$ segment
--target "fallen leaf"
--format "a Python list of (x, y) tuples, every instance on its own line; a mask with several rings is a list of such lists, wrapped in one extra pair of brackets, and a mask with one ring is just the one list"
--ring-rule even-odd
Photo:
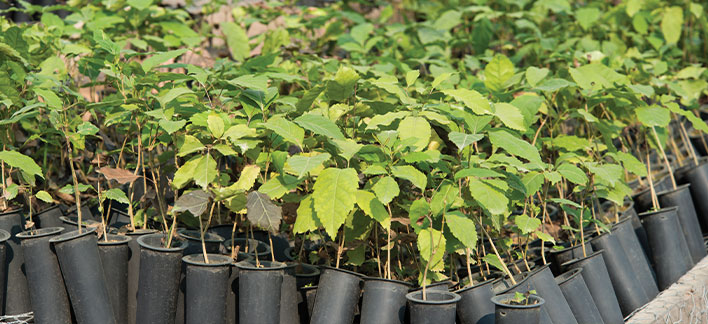
[(101, 173), (109, 180), (114, 180), (121, 184), (131, 183), (136, 180), (140, 178), (140, 177), (127, 170), (118, 168), (103, 167), (98, 170)]

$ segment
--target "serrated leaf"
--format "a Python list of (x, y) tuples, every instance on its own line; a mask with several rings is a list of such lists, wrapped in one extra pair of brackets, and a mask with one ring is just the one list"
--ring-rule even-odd
[(507, 131), (500, 129), (489, 131), (489, 137), (492, 144), (497, 147), (502, 148), (509, 153), (523, 158), (534, 163), (543, 164), (537, 148), (532, 145)]
[(218, 174), (216, 167), (216, 162), (209, 153), (208, 155), (202, 156), (194, 171), (193, 177), (195, 184), (203, 188), (207, 188), (210, 183), (215, 180)]
[(480, 180), (472, 178), (469, 183), (469, 188), (471, 196), (475, 199), (478, 204), (485, 209), (492, 215), (498, 215), (506, 213), (508, 210), (508, 199), (504, 193)]
[(54, 109), (61, 109), (63, 105), (62, 101), (53, 91), (45, 89), (37, 88), (35, 88), (34, 91), (37, 95), (41, 96), (42, 98), (49, 108)]
[(320, 173), (313, 187), (313, 195), (316, 214), (330, 237), (336, 237), (339, 229), (345, 221), (349, 212), (353, 209), (355, 202), (355, 197), (358, 186), (358, 177), (356, 171), (350, 168), (343, 169), (331, 168), (327, 168)]
[(187, 49), (172, 50), (174, 51), (163, 52), (156, 54), (144, 60), (141, 64), (143, 71), (147, 73), (153, 68), (169, 60), (177, 57), (187, 52)]
[(233, 22), (226, 22), (221, 24), (222, 29), (225, 36), (227, 44), (233, 58), (238, 61), (243, 61), (250, 56), (249, 38), (248, 37), (245, 30), (239, 25)]
[(337, 125), (329, 119), (326, 118), (320, 115), (310, 114), (304, 114), (294, 120), (295, 123), (308, 130), (316, 134), (325, 136), (339, 140), (344, 140), (345, 138)]
[(224, 129), (225, 127), (223, 119), (218, 115), (216, 114), (210, 114), (207, 118), (207, 122), (208, 128), (214, 138), (221, 138), (221, 137), (224, 133)]
[(396, 120), (403, 118), (409, 115), (411, 113), (403, 111), (397, 112), (390, 112), (385, 114), (373, 116), (367, 124), (366, 130), (371, 130), (379, 128), (379, 126), (388, 126)]
[(662, 127), (666, 127), (669, 123), (671, 119), (669, 110), (665, 108), (661, 107), (657, 105), (653, 105), (649, 106), (645, 106), (636, 108), (635, 112), (638, 119), (644, 126), (651, 127), (655, 126)]
[(446, 248), (446, 241), (444, 235), (439, 231), (431, 228), (427, 228), (421, 230), (418, 234), (417, 244), (420, 256), (423, 260), (429, 264), (429, 269), (432, 271), (441, 271), (444, 269), (443, 258)]
[(388, 228), (390, 221), (390, 217), (384, 206), (380, 200), (372, 193), (368, 191), (362, 190), (358, 190), (356, 194), (356, 203), (363, 212), (368, 216), (379, 222), (383, 227)]
[(477, 235), (475, 222), (459, 211), (453, 211), (445, 214), (448, 227), (453, 236), (459, 240), (465, 247), (474, 250), (476, 246), (478, 238)]
[(182, 129), (186, 124), (186, 120), (180, 120), (174, 121), (163, 119), (162, 118), (159, 122), (159, 126), (163, 128), (169, 135), (171, 135), (177, 131)]
[(494, 267), (498, 270), (500, 271), (504, 271), (504, 268), (500, 259), (496, 254), (486, 254), (483, 258), (485, 262)]
[(403, 166), (392, 166), (392, 172), (395, 177), (407, 180), (411, 182), (415, 186), (422, 190), (425, 190), (427, 183), (427, 179), (426, 175), (421, 172), (414, 167), (409, 165)]
[(344, 140), (333, 140), (338, 149), (339, 155), (344, 158), (348, 161), (356, 154), (360, 151), (363, 146), (355, 141), (350, 139)]
[(47, 203), (53, 203), (53, 199), (49, 193), (43, 190), (39, 191), (35, 194), (35, 197)]
[(431, 86), (433, 89), (437, 89), (440, 84), (448, 80), (453, 74), (454, 73), (448, 72), (444, 73), (442, 73), (436, 76), (431, 84)]
[(418, 78), (420, 74), (421, 73), (417, 70), (412, 70), (408, 72), (407, 72), (405, 77), (407, 86), (409, 87), (415, 83), (415, 82)]
[(493, 58), (486, 66), (484, 72), (485, 78), (484, 82), (486, 87), (492, 91), (499, 92), (506, 88), (506, 82), (510, 80), (514, 75), (514, 65), (507, 57), (502, 54), (496, 54)]
[(484, 135), (480, 134), (467, 134), (453, 131), (453, 132), (448, 133), (448, 139), (454, 143), (458, 148), (458, 152), (460, 152), (466, 147), (484, 138)]
[(116, 188), (112, 188), (114, 189), (110, 189), (103, 192), (104, 197), (107, 199), (113, 200), (124, 204), (130, 204), (130, 202), (127, 196), (123, 190)]
[(156, 98), (162, 107), (166, 107), (169, 103), (181, 96), (187, 94), (191, 94), (195, 93), (190, 89), (185, 87), (176, 87), (178, 88), (173, 88), (163, 95)]
[(665, 9), (661, 22), (661, 30), (668, 45), (677, 43), (681, 36), (683, 23), (684, 19), (683, 14), (683, 8), (676, 6)]
[(180, 147), (177, 156), (182, 157), (194, 152), (200, 151), (206, 148), (197, 138), (191, 135), (184, 135), (184, 141)]
[(386, 176), (379, 179), (372, 187), (372, 189), (380, 201), (385, 205), (389, 204), (393, 199), (399, 195), (400, 191), (399, 187), (397, 183), (391, 176)]
[(236, 190), (246, 191), (250, 190), (253, 186), (260, 173), (260, 167), (256, 165), (248, 165), (243, 168), (237, 182), (232, 185)]
[(348, 98), (353, 94), (356, 84), (360, 77), (356, 71), (349, 67), (341, 66), (335, 75), (333, 80), (327, 81), (326, 92), (326, 96), (331, 100), (338, 101), (342, 101)]
[(442, 181), (438, 188), (433, 195), (430, 201), (430, 209), (434, 216), (440, 215), (442, 213), (446, 211), (450, 208), (454, 208), (454, 205), (461, 201), (461, 199), (459, 196), (459, 188), (456, 184), (451, 181), (446, 179)]
[(173, 210), (174, 213), (188, 211), (194, 216), (199, 217), (206, 211), (211, 195), (208, 193), (200, 189), (201, 190), (197, 190), (191, 191), (179, 197), (175, 203)]
[(525, 215), (519, 215), (515, 217), (514, 221), (518, 228), (521, 230), (522, 234), (526, 234), (530, 233), (534, 231), (541, 225), (541, 221), (539, 219), (530, 217)]
[(89, 122), (84, 122), (78, 126), (77, 129), (77, 133), (83, 135), (87, 136), (88, 135), (95, 135), (99, 130), (96, 126)]
[(620, 162), (621, 162), (624, 167), (627, 171), (631, 172), (636, 175), (643, 177), (647, 175), (647, 170), (645, 164), (632, 155), (631, 154), (620, 151), (613, 153), (613, 158), (614, 157)]
[(301, 201), (297, 210), (297, 215), (296, 220), (293, 227), (293, 232), (296, 234), (303, 234), (311, 231), (315, 231), (320, 225), (318, 223), (314, 208), (314, 200), (310, 194)]
[(300, 154), (289, 157), (285, 165), (285, 171), (295, 175), (299, 178), (301, 178), (305, 176), (311, 171), (322, 165), (323, 163), (331, 158), (330, 154), (326, 153), (319, 154), (313, 155), (308, 155)]
[(270, 119), (265, 123), (263, 125), (267, 128), (273, 131), (287, 141), (296, 145), (301, 148), (304, 137), (304, 129), (303, 129), (294, 123), (289, 121), (282, 117), (278, 116)]
[(415, 151), (421, 151), (428, 146), (432, 132), (431, 126), (425, 118), (413, 116), (407, 116), (399, 123), (398, 132), (399, 138), (403, 141), (411, 140), (411, 144), (415, 149)]
[(41, 167), (35, 163), (33, 159), (25, 155), (15, 151), (2, 151), (0, 154), (0, 159), (12, 167), (17, 168), (28, 174), (38, 176), (41, 178), (44, 178)]
[(569, 181), (575, 184), (580, 185), (584, 185), (589, 181), (584, 171), (576, 166), (568, 163), (564, 163), (559, 165), (556, 169), (561, 175)]
[(464, 103), (466, 107), (470, 109), (476, 114), (480, 115), (489, 114), (493, 114), (494, 112), (489, 103), (489, 101), (478, 92), (474, 90), (462, 89), (446, 89), (441, 92), (452, 97), (456, 100)]
[(532, 171), (525, 174), (522, 178), (522, 182), (526, 190), (526, 196), (529, 197), (537, 193), (541, 188), (545, 181), (544, 174), (538, 172)]
[(132, 7), (138, 9), (138, 10), (142, 10), (147, 8), (151, 5), (153, 1), (151, 0), (128, 0), (126, 3)]
[(497, 117), (508, 127), (516, 130), (525, 131), (527, 127), (526, 126), (524, 120), (524, 116), (520, 110), (515, 106), (511, 104), (507, 103), (497, 103), (494, 105), (495, 111), (495, 116)]
[(529, 67), (526, 71), (525, 73), (526, 79), (531, 86), (534, 87), (539, 84), (539, 82), (545, 78), (548, 74), (550, 70), (546, 68)]
[(597, 180), (603, 180), (608, 183), (613, 187), (617, 181), (621, 182), (623, 178), (623, 169), (620, 165), (614, 164), (605, 164), (589, 163), (585, 163), (586, 166), (590, 172), (594, 174), (600, 179)]
[(505, 175), (495, 171), (489, 169), (477, 168), (471, 167), (473, 168), (467, 168), (459, 171), (455, 173), (454, 179), (459, 180), (460, 178), (471, 177), (488, 178), (493, 177), (491, 178), (497, 177), (504, 178)]
[(544, 232), (540, 231), (535, 231), (534, 234), (537, 235), (538, 238), (545, 242), (550, 242), (553, 244), (555, 244), (555, 242), (554, 238), (550, 235)]
[(286, 175), (278, 176), (274, 177), (268, 180), (263, 184), (259, 187), (258, 191), (266, 194), (274, 199), (282, 198), (282, 196), (295, 189), (299, 183), (298, 178), (285, 174)]
[(222, 136), (231, 140), (231, 141), (235, 141), (243, 137), (251, 137), (256, 135), (256, 129), (251, 128), (244, 124), (240, 124), (232, 126), (226, 130)]
[(247, 195), (247, 219), (253, 224), (265, 230), (275, 233), (279, 232), (280, 223), (282, 219), (282, 208), (274, 204), (267, 195), (257, 191), (253, 191)]

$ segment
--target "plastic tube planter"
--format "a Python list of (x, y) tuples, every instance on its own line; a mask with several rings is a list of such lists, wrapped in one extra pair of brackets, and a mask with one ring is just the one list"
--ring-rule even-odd
[(108, 234), (107, 240), (99, 239), (98, 245), (103, 271), (108, 289), (112, 307), (118, 323), (128, 323), (128, 280), (130, 249), (129, 244), (132, 240), (131, 236), (115, 235)]
[(283, 281), (281, 287), (280, 310), (280, 324), (300, 324), (298, 310), (298, 291), (296, 273), (297, 264), (287, 264), (285, 270), (284, 268)]
[(623, 316), (608, 273), (602, 255), (603, 251), (597, 251), (587, 257), (573, 260), (561, 265), (561, 268), (568, 270), (583, 268), (583, 278), (586, 284), (594, 302), (600, 313), (605, 324), (620, 324), (624, 323)]
[(68, 324), (72, 323), (71, 312), (71, 307), (57, 257), (51, 248), (50, 239), (63, 231), (63, 227), (51, 227), (42, 229), (26, 231), (16, 235), (21, 241), (25, 262), (30, 298), (36, 324), (47, 323)]
[(58, 227), (62, 226), (61, 216), (65, 216), (61, 209), (61, 205), (55, 205), (41, 211), (35, 215), (35, 221), (38, 228)]
[(603, 323), (602, 317), (582, 276), (582, 268), (576, 268), (556, 277), (556, 281), (564, 295), (578, 323)]
[(684, 183), (691, 183), (690, 191), (703, 233), (708, 232), (708, 199), (704, 198), (708, 195), (708, 159), (703, 158), (698, 166), (689, 167), (688, 169), (681, 173), (680, 180)]
[(499, 295), (491, 299), (495, 306), (495, 324), (515, 324), (519, 323), (532, 324), (537, 324), (541, 323), (541, 308), (545, 303), (544, 299), (535, 295), (531, 295), (527, 297), (529, 303), (525, 304), (515, 304), (511, 302), (515, 299), (515, 294), (511, 294)]
[(209, 263), (205, 263), (203, 255), (200, 253), (184, 256), (182, 259), (186, 266), (185, 323), (190, 324), (202, 323), (221, 324), (227, 324), (226, 304), (224, 302), (228, 296), (228, 283), (231, 271), (231, 267), (232, 259), (227, 256), (215, 254), (209, 254)]
[(679, 207), (677, 211), (678, 219), (694, 265), (707, 255), (703, 242), (702, 234), (699, 221), (690, 191), (690, 184), (685, 184), (673, 189), (657, 193), (657, 197), (661, 206), (666, 207), (671, 207), (675, 206)]
[(412, 286), (408, 283), (400, 281), (380, 278), (365, 278), (361, 314), (361, 324), (373, 324), (378, 323), (397, 324), (401, 324), (405, 323), (406, 300), (406, 295)]
[(4, 306), (6, 288), (8, 259), (8, 252), (9, 248), (7, 242), (11, 237), (10, 233), (4, 230), (0, 229), (0, 264), (4, 266), (0, 266), (0, 311)]
[(95, 228), (78, 231), (73, 231), (53, 237), (50, 241), (54, 246), (59, 262), (62, 274), (78, 324), (100, 324), (105, 323), (110, 324), (117, 323), (111, 304), (98, 250)]
[(267, 261), (260, 261), (260, 267), (256, 265), (256, 261), (242, 261), (236, 264), (239, 270), (239, 292), (238, 296), (239, 310), (239, 323), (280, 324), (280, 319), (281, 293), (284, 270), (286, 266), (284, 263)]
[(127, 309), (127, 324), (135, 324), (137, 304), (138, 280), (140, 268), (140, 246), (138, 243), (138, 238), (144, 235), (156, 233), (156, 230), (148, 229), (138, 229), (134, 231), (125, 234), (132, 239), (128, 242), (129, 252), (128, 268)]
[(492, 289), (493, 283), (500, 279), (491, 279), (481, 283), (455, 291), (461, 298), (457, 306), (457, 316), (461, 324), (494, 324), (494, 315), (495, 307), (491, 300), (494, 295)]
[(458, 294), (448, 291), (426, 290), (427, 299), (423, 301), (422, 290), (415, 291), (407, 294), (408, 305), (410, 316), (410, 324), (455, 324), (457, 302), (462, 298)]
[(24, 262), (23, 252), (21, 246), (20, 240), (16, 235), (23, 231), (24, 219), (22, 213), (18, 210), (0, 213), (0, 229), (7, 231), (11, 236), (6, 242), (7, 248), (6, 259), (7, 267), (6, 265), (7, 276), (5, 289), (4, 314), (11, 315), (21, 314), (31, 311), (27, 278), (22, 270)]
[(323, 267), (312, 312), (311, 320), (310, 324), (329, 324), (334, 323), (349, 324), (353, 323), (355, 310), (359, 301), (360, 293), (361, 275), (357, 273), (341, 269), (329, 267)]
[(548, 264), (532, 271), (530, 275), (530, 279), (536, 291), (536, 294), (541, 297), (546, 301), (545, 307), (550, 317), (554, 324), (578, 324), (562, 292), (556, 282)]
[(636, 276), (650, 301), (659, 293), (656, 281), (655, 276), (648, 257), (644, 252), (633, 228), (633, 223), (630, 216), (625, 216), (617, 223), (612, 228), (612, 235), (617, 237), (622, 248), (632, 268), (633, 274)]

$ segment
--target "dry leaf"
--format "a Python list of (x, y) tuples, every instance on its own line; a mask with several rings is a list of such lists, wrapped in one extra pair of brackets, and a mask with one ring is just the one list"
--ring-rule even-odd
[(109, 180), (116, 180), (119, 184), (123, 184), (130, 183), (140, 178), (140, 177), (127, 170), (118, 168), (103, 167), (98, 170), (101, 173)]

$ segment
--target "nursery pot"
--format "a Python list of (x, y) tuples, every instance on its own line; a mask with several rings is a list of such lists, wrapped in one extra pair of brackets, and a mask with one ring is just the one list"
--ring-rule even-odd
[(322, 267), (322, 274), (321, 274), (311, 318), (311, 324), (330, 324), (334, 323), (349, 324), (353, 323), (355, 310), (359, 301), (360, 291), (361, 275), (357, 273), (341, 269), (329, 267)]
[(134, 231), (126, 233), (126, 235), (132, 238), (128, 243), (129, 250), (127, 294), (127, 324), (135, 324), (137, 304), (138, 281), (140, 268), (140, 246), (138, 243), (138, 238), (144, 235), (156, 233), (156, 230), (148, 229), (138, 229)]
[(674, 189), (658, 193), (657, 197), (661, 206), (666, 207), (671, 207), (675, 206), (679, 207), (677, 211), (678, 219), (685, 239), (687, 244), (688, 250), (694, 265), (707, 255), (706, 251), (704, 247), (700, 225), (694, 204), (690, 192), (690, 184), (684, 184)]
[[(428, 291), (436, 291), (445, 292), (449, 291), (453, 284), (451, 281), (447, 280), (443, 281), (442, 281), (430, 284), (425, 286), (427, 292)], [(412, 290), (410, 291), (413, 292), (418, 291), (422, 291), (423, 287), (419, 287)]]
[(240, 238), (236, 238), (232, 240), (230, 239), (225, 240), (223, 244), (228, 252), (230, 252), (233, 244), (233, 247), (239, 246), (239, 253), (244, 253), (249, 255), (255, 258), (257, 253), (259, 260), (271, 260), (271, 251), (269, 245), (261, 241), (252, 239)]
[(248, 323), (275, 324), (280, 323), (280, 311), (281, 293), (284, 270), (286, 266), (284, 263), (268, 261), (260, 261), (260, 267), (253, 261), (242, 261), (236, 264), (239, 270), (239, 292), (238, 296), (239, 310), (239, 323)]
[(228, 296), (228, 283), (230, 275), (232, 259), (228, 256), (213, 254), (208, 255), (209, 263), (204, 263), (204, 258), (202, 254), (185, 255), (182, 259), (186, 266), (186, 284), (187, 286), (185, 298), (185, 323), (190, 324), (202, 323), (219, 324), (227, 324), (226, 306), (225, 302)]
[(108, 234), (106, 238), (102, 238), (98, 240), (99, 253), (101, 260), (112, 307), (118, 323), (128, 323), (128, 276), (130, 252), (129, 243), (132, 240), (130, 236)]
[(424, 301), (422, 290), (409, 293), (406, 296), (408, 303), (411, 324), (455, 324), (457, 302), (462, 298), (458, 294), (447, 291), (426, 291), (426, 298)]
[(405, 323), (406, 299), (406, 295), (411, 288), (411, 284), (401, 281), (378, 278), (365, 278), (363, 292), (363, 298), (361, 312), (361, 324), (401, 324)]
[(174, 324), (181, 271), (181, 264), (184, 250), (187, 246), (187, 242), (173, 239), (171, 247), (163, 247), (163, 239), (167, 242), (167, 236), (161, 233), (142, 235), (137, 240), (140, 247), (140, 258), (139, 283), (137, 293), (136, 323), (165, 324)]
[(593, 253), (586, 257), (570, 261), (562, 265), (561, 268), (571, 270), (579, 268), (583, 269), (582, 275), (594, 302), (602, 317), (605, 324), (621, 324), (624, 322), (621, 310), (616, 296), (602, 255), (604, 251), (599, 251)]
[(578, 324), (563, 294), (555, 280), (553, 275), (549, 267), (551, 265), (547, 264), (531, 272), (529, 279), (535, 288), (536, 294), (543, 298), (546, 302), (544, 307), (548, 313), (553, 323), (558, 324)]
[(683, 183), (691, 183), (690, 190), (696, 212), (698, 216), (702, 231), (704, 233), (708, 232), (708, 199), (705, 198), (708, 197), (708, 159), (701, 159), (699, 166), (692, 166), (682, 173), (680, 180)]
[(4, 307), (5, 295), (6, 291), (7, 271), (8, 263), (5, 262), (8, 260), (8, 244), (6, 243), (11, 237), (10, 233), (4, 230), (0, 229), (0, 266), (0, 285), (0, 311), (2, 311), (2, 307)]
[(631, 266), (633, 274), (638, 280), (649, 300), (651, 300), (659, 293), (654, 273), (650, 263), (649, 259), (642, 248), (632, 227), (633, 225), (630, 216), (624, 216), (621, 220), (612, 227), (612, 235), (617, 238)]
[(313, 310), (317, 292), (318, 286), (311, 286), (307, 287), (303, 287), (298, 290), (298, 292), (300, 295), (298, 307), (299, 314), (301, 323), (305, 324), (310, 322), (311, 315)]
[(61, 206), (57, 204), (41, 211), (35, 214), (33, 217), (36, 224), (37, 228), (62, 227), (62, 220), (59, 218), (65, 215), (64, 214), (61, 209)]
[(10, 315), (22, 314), (31, 311), (31, 307), (29, 295), (28, 284), (25, 272), (23, 253), (21, 246), (20, 240), (16, 235), (24, 230), (24, 218), (19, 210), (15, 210), (2, 213), (0, 213), (0, 228), (10, 234), (10, 238), (6, 240), (6, 253), (5, 274), (6, 278), (5, 283), (5, 297), (4, 310), (3, 314)]
[(479, 283), (473, 286), (463, 288), (454, 292), (461, 297), (458, 302), (456, 310), (458, 320), (460, 324), (494, 324), (494, 305), (490, 299), (495, 296), (492, 290), (493, 282), (497, 279), (492, 279)]
[[(648, 180), (646, 181), (647, 186), (636, 194), (632, 195), (632, 199), (634, 202), (634, 206), (635, 210), (639, 212), (643, 212), (651, 209), (653, 205), (652, 204), (651, 188), (648, 185)], [(671, 188), (671, 184), (669, 176), (664, 172), (653, 176), (654, 181), (653, 182), (655, 192), (658, 192), (670, 189)]]
[(34, 315), (35, 323), (63, 323), (72, 324), (71, 307), (57, 257), (51, 247), (49, 240), (63, 231), (63, 227), (50, 227), (41, 229), (27, 231), (17, 234), (21, 241), (28, 281), (29, 294)]
[(650, 255), (650, 250), (646, 233), (645, 229), (643, 227), (636, 211), (634, 208), (634, 203), (630, 201), (629, 206), (622, 212), (621, 216), (628, 216), (631, 220), (631, 224), (635, 233), (636, 237), (639, 242), (640, 246), (648, 260), (648, 256)]
[(621, 310), (623, 315), (626, 316), (636, 309), (642, 306), (650, 301), (637, 277), (634, 272), (629, 260), (616, 236), (609, 233), (605, 233), (593, 239), (591, 243), (594, 249), (603, 251), (602, 256), (604, 261)]
[[(506, 294), (519, 292), (520, 293), (526, 293), (536, 289), (531, 278), (532, 272), (527, 272), (518, 276), (522, 279), (516, 279), (517, 283), (504, 290), (496, 295), (502, 295)], [(546, 305), (542, 305), (540, 309), (540, 323), (545, 324), (561, 324), (553, 322), (547, 309), (546, 310)]]
[(677, 213), (678, 207), (669, 207), (657, 211), (642, 213), (639, 216), (647, 232), (651, 251), (651, 259), (655, 269), (657, 278), (657, 282), (659, 290), (663, 290), (675, 282), (693, 266), (692, 259), (688, 251), (688, 248), (682, 232)]
[(236, 260), (232, 259), (230, 255), (225, 255), (230, 259), (231, 263), (230, 267), (231, 269), (230, 274), (227, 285), (227, 290), (228, 294), (226, 299), (227, 319), (228, 323), (238, 323), (238, 302), (239, 280), (238, 282), (239, 275), (239, 271), (236, 265), (238, 262), (246, 260), (252, 260), (249, 255), (243, 254), (239, 254)]
[(296, 274), (296, 270), (297, 264), (290, 263), (292, 264), (287, 264), (284, 270), (280, 296), (280, 324), (300, 324), (298, 313), (298, 292)]
[(49, 240), (54, 246), (64, 280), (73, 309), (78, 323), (96, 324), (103, 323), (117, 323), (112, 307), (103, 271), (95, 233), (95, 229), (85, 229), (80, 232), (77, 230), (55, 236)]
[[(199, 230), (189, 230), (183, 229), (178, 231), (179, 235), (187, 241), (188, 245), (184, 252), (185, 255), (197, 254), (203, 252)], [(222, 237), (214, 233), (206, 232), (204, 239), (205, 248), (207, 253), (212, 253), (216, 254), (220, 253), (221, 244), (224, 240)]]
[(302, 263), (291, 263), (294, 264), (296, 283), (298, 289), (299, 289), (308, 285), (317, 285), (319, 280), (320, 273), (320, 269), (313, 265)]
[(550, 259), (551, 269), (554, 275), (558, 275), (562, 273), (561, 265), (564, 263), (577, 258), (582, 258), (586, 255), (590, 255), (594, 252), (591, 245), (587, 239), (585, 242), (585, 254), (584, 254), (580, 244), (559, 250), (552, 249), (549, 254)]
[(520, 323), (529, 324), (539, 324), (541, 316), (541, 308), (545, 303), (544, 299), (538, 296), (534, 295), (527, 296), (528, 304), (516, 305), (512, 304), (512, 300), (515, 298), (515, 294), (506, 294), (493, 297), (491, 300), (495, 306), (495, 324), (516, 324)]
[(555, 278), (570, 308), (578, 323), (603, 323), (603, 319), (582, 276), (583, 268), (577, 268), (566, 272)]
[[(65, 228), (65, 233), (67, 233), (71, 231), (77, 230), (78, 226), (78, 219), (74, 216), (61, 216), (59, 217), (62, 222), (61, 227)], [(99, 223), (100, 222), (90, 219), (82, 219), (82, 228), (86, 228), (89, 225), (94, 225)]]

